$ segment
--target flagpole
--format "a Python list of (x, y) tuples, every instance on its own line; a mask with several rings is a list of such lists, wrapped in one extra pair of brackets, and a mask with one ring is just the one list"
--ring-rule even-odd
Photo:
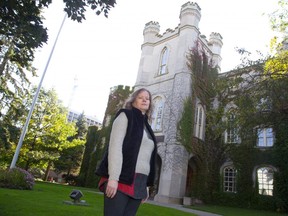
[(67, 13), (66, 12), (62, 22), (62, 23), (59, 29), (58, 33), (51, 51), (47, 62), (43, 73), (35, 94), (27, 117), (19, 139), (17, 147), (14, 154), (13, 159), (10, 166), (10, 169), (15, 168), (17, 160), (18, 160), (19, 153), (23, 143), (24, 138), (26, 134), (31, 117), (37, 100), (39, 95), (40, 90), (42, 86), (43, 81), (45, 76), (51, 59), (59, 36), (65, 21), (66, 17), (67, 17)]

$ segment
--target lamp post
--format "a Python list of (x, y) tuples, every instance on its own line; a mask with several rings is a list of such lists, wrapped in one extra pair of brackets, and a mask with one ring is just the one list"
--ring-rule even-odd
[(61, 31), (67, 16), (66, 12), (62, 22), (62, 23), (59, 29), (58, 33), (51, 51), (47, 62), (43, 73), (35, 94), (33, 98), (32, 104), (31, 106), (27, 117), (18, 142), (17, 147), (14, 154), (10, 167), (10, 169), (14, 168), (18, 159), (19, 153), (23, 143), (24, 138), (26, 134), (28, 127), (36, 102), (38, 98), (39, 93), (42, 86), (43, 81), (52, 56)]

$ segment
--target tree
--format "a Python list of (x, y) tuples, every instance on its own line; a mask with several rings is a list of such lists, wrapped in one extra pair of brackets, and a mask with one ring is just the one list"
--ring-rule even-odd
[(70, 147), (61, 151), (59, 159), (54, 163), (56, 168), (58, 172), (67, 172), (66, 176), (69, 178), (73, 174), (77, 175), (80, 169), (81, 163), (82, 163), (83, 155), (85, 147), (84, 145), (87, 132), (87, 121), (83, 111), (78, 117), (75, 126), (76, 130), (76, 134), (67, 138), (68, 141), (72, 143), (76, 143), (70, 148)]
[[(60, 156), (60, 154), (63, 150), (83, 144), (83, 142), (71, 141), (73, 142), (68, 141), (68, 137), (74, 136), (76, 133), (76, 128), (74, 123), (67, 123), (67, 110), (59, 102), (55, 90), (49, 90), (41, 89), (39, 96), (32, 115), (24, 141), (20, 153), (18, 163), (26, 169), (34, 167), (46, 168), (46, 179), (50, 168), (53, 164), (53, 162), (57, 161)], [(32, 97), (28, 100), (31, 101)]]
[(286, 0), (279, 0), (278, 2), (279, 8), (275, 11), (269, 15), (270, 17), (271, 28), (276, 32), (280, 33), (280, 35), (274, 37), (271, 41), (271, 50), (276, 49), (276, 50), (284, 48), (283, 47), (283, 42), (286, 43), (286, 47), (287, 45), (287, 36), (288, 16), (288, 1)]
[[(254, 208), (277, 209), (281, 211), (287, 211), (288, 207), (287, 193), (288, 189), (286, 180), (288, 173), (287, 166), (288, 160), (284, 159), (288, 151), (287, 143), (288, 107), (288, 84), (286, 52), (282, 43), (274, 56), (261, 57), (255, 61), (250, 60), (246, 55), (248, 52), (244, 50), (239, 50), (243, 61), (241, 66), (237, 70), (215, 76), (214, 69), (205, 62), (205, 52), (201, 52), (196, 48), (188, 54), (188, 65), (192, 73), (192, 96), (186, 102), (179, 125), (180, 140), (189, 152), (193, 154), (198, 167), (197, 174), (198, 178), (193, 181), (193, 195), (207, 202), (234, 204), (233, 199), (242, 207), (250, 206)], [(260, 164), (270, 164), (278, 168), (274, 179), (274, 196), (267, 198), (260, 197), (251, 176), (255, 167)], [(232, 161), (237, 171), (237, 193), (230, 197), (221, 191), (219, 169), (225, 161)], [(193, 137), (194, 120), (192, 115), (196, 97), (205, 107), (206, 122), (205, 133), (205, 142)], [(269, 148), (262, 151), (255, 147), (257, 136), (257, 129), (266, 127), (272, 127), (276, 135), (273, 148)], [(231, 126), (238, 129), (238, 134), (241, 139), (241, 145), (225, 143), (223, 135)], [(236, 119), (232, 122), (226, 121), (232, 115)]]
[[(97, 141), (98, 141), (98, 135), (97, 130), (98, 132), (98, 127), (96, 126), (90, 126), (88, 129), (88, 131), (86, 140), (84, 153), (82, 162), (78, 179), (78, 183), (76, 183), (80, 186), (86, 186), (86, 182), (89, 168), (92, 155), (95, 150)], [(96, 167), (95, 168), (96, 170)]]
[(60, 156), (58, 160), (54, 162), (54, 166), (57, 172), (62, 173), (60, 172), (65, 172), (68, 177), (71, 174), (78, 174), (81, 164), (83, 156), (84, 148), (84, 141), (79, 139), (75, 139), (71, 142), (75, 143), (72, 146), (60, 152)]
[(17, 143), (21, 132), (21, 126), (23, 126), (23, 122), (25, 121), (24, 116), (26, 116), (28, 111), (27, 110), (30, 105), (28, 100), (23, 100), (23, 98), (29, 97), (29, 94), (22, 96), (22, 99), (19, 97), (13, 99), (8, 106), (5, 107), (5, 115), (0, 115), (0, 150), (2, 153), (0, 157), (1, 165), (6, 168), (11, 161), (11, 157), (12, 158), (15, 151), (16, 145), (15, 143)]
[[(47, 29), (43, 25), (41, 13), (45, 7), (47, 8), (53, 2), (50, 0), (42, 0), (38, 1), (30, 0), (2, 0), (0, 3), (0, 122), (8, 109), (12, 112), (17, 112), (17, 106), (15, 101), (21, 101), (22, 96), (29, 94), (30, 82), (28, 77), (37, 75), (31, 64), (34, 59), (34, 54), (35, 50), (47, 42), (48, 36)], [(80, 0), (72, 1), (64, 0), (65, 6), (64, 10), (68, 15), (68, 17), (79, 22), (85, 19), (85, 12), (88, 7), (95, 11), (97, 15), (103, 13), (107, 18), (110, 8), (116, 4), (115, 0)], [(6, 136), (4, 130), (2, 135)]]
[(84, 140), (86, 136), (88, 128), (87, 130), (87, 122), (86, 118), (84, 114), (84, 112), (82, 112), (78, 117), (76, 123), (77, 131), (77, 135), (76, 133), (75, 138)]
[[(50, 0), (32, 1), (18, 0), (3, 0), (0, 4), (0, 49), (1, 53), (0, 76), (2, 76), (5, 68), (9, 67), (9, 63), (16, 64), (18, 69), (30, 69), (30, 64), (34, 58), (34, 52), (36, 48), (40, 47), (47, 42), (48, 37), (47, 30), (43, 25), (41, 13), (44, 7), (48, 7), (53, 2)], [(68, 15), (68, 17), (79, 22), (86, 18), (85, 17), (86, 8), (89, 7), (93, 10), (95, 10), (97, 15), (101, 14), (102, 11), (107, 18), (110, 8), (116, 4), (116, 0), (79, 0), (73, 1), (63, 0), (65, 4), (64, 10)], [(19, 77), (23, 76), (22, 72)]]

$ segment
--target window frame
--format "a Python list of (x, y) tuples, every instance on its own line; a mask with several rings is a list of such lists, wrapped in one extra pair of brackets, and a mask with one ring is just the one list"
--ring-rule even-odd
[(202, 105), (200, 104), (198, 104), (196, 108), (195, 117), (195, 137), (200, 138), (198, 139), (204, 140), (204, 129), (205, 115), (205, 111)]
[(161, 53), (160, 62), (159, 68), (158, 71), (158, 75), (161, 75), (169, 73), (168, 72), (167, 64), (168, 65), (169, 50), (167, 46), (165, 46), (162, 51)]
[[(231, 165), (230, 165), (223, 167), (223, 191), (225, 192), (232, 193), (236, 193), (237, 191), (237, 184), (236, 179), (237, 171), (235, 167)], [(230, 172), (226, 172), (226, 170), (228, 171)], [(228, 174), (228, 175), (225, 174), (229, 173)], [(230, 175), (231, 173), (232, 175), (232, 176)], [(227, 170), (228, 169), (230, 170)]]
[[(265, 128), (257, 128), (257, 137), (256, 146), (260, 148), (269, 148), (274, 146), (275, 139), (274, 132), (272, 127), (269, 127)], [(267, 131), (270, 130), (271, 130), (271, 132)], [(259, 141), (262, 140), (264, 141)], [(270, 140), (272, 141), (269, 141)]]
[(228, 116), (227, 123), (228, 126), (225, 132), (225, 143), (238, 144), (240, 141), (239, 132), (239, 128), (235, 126), (235, 115), (233, 114), (231, 114)]
[[(268, 166), (261, 166), (256, 169), (257, 182), (258, 188), (258, 194), (261, 195), (269, 196), (273, 196), (274, 188), (274, 174), (275, 170), (272, 167)], [(268, 174), (265, 174), (268, 176), (264, 176), (264, 173), (266, 169)], [(272, 180), (271, 179), (269, 183), (267, 180), (269, 180), (269, 176), (271, 178), (272, 175)], [(261, 173), (258, 172), (261, 171)], [(272, 183), (270, 182), (272, 181)], [(261, 175), (263, 176), (260, 176)]]
[(159, 96), (158, 96), (153, 99), (153, 101), (154, 107), (152, 115), (152, 120), (151, 127), (154, 132), (161, 132), (163, 130), (162, 128), (163, 114), (164, 106), (164, 102), (163, 97)]

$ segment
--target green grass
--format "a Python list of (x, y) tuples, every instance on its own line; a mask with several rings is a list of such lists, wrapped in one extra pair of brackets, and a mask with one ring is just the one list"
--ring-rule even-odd
[(266, 211), (256, 210), (246, 209), (240, 208), (226, 207), (222, 206), (206, 205), (197, 206), (187, 207), (193, 209), (202, 211), (209, 212), (217, 214), (224, 216), (288, 216), (288, 214), (282, 214), (275, 212)]
[[(37, 182), (32, 190), (20, 190), (0, 188), (0, 216), (76, 216), (99, 216), (103, 215), (103, 195), (98, 193), (97, 189), (82, 188), (43, 182)], [(174, 209), (146, 204), (140, 206), (137, 216), (189, 216), (194, 215)], [(79, 206), (65, 204), (64, 201), (71, 201), (69, 196), (73, 189), (80, 189), (84, 196), (80, 200), (85, 200), (88, 206)]]
[[(77, 216), (103, 216), (103, 195), (95, 189), (75, 187), (44, 182), (37, 182), (32, 190), (20, 190), (0, 188), (0, 216)], [(205, 205), (201, 206), (192, 206), (193, 209), (210, 212), (225, 216), (288, 216), (287, 214), (280, 214), (273, 212), (261, 211), (244, 209), (218, 206)], [(139, 210), (136, 216), (192, 216), (195, 214), (184, 212), (174, 209), (148, 204), (147, 203), (141, 205)], [(78, 206), (65, 204), (64, 201), (71, 201), (69, 196), (73, 189), (81, 190), (84, 195), (80, 200), (85, 200), (88, 206)]]

